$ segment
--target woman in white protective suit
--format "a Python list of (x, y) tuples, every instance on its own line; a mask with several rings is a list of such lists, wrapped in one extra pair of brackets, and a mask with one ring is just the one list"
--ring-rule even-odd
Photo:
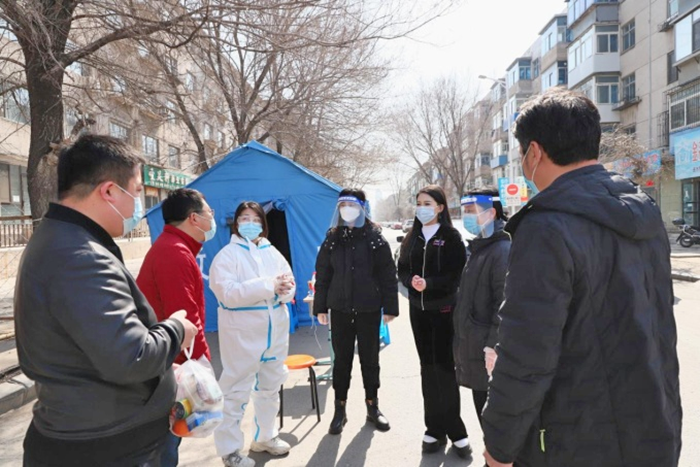
[(289, 317), (286, 303), (291, 301), (295, 293), (295, 283), (290, 266), (282, 255), (267, 239), (268, 229), (264, 211), (257, 202), (244, 202), (236, 209), (230, 243), (217, 254), (212, 263), (209, 274), (210, 286), (218, 301), (218, 331), (223, 371), (219, 382), (225, 398), (224, 420), (214, 433), (216, 449), (226, 467), (253, 467), (256, 462), (241, 453), (245, 440), (240, 425), (251, 394), (255, 413), (254, 437), (250, 449), (255, 452), (266, 451), (275, 456), (289, 453), (290, 445), (279, 438), (276, 422), (279, 406), (279, 389), (286, 379), (287, 371), (284, 362), (288, 354), (289, 332)]

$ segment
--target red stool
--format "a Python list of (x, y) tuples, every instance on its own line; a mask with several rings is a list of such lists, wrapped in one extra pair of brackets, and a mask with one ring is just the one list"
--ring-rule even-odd
[[(308, 368), (311, 393), (312, 409), (316, 409), (318, 422), (320, 422), (320, 407), (318, 399), (317, 379), (313, 367), (316, 363), (316, 359), (309, 355), (298, 354), (300, 355), (291, 355), (284, 362), (289, 370), (298, 370)], [(283, 398), (283, 386), (280, 389), (280, 430), (283, 426), (283, 409), (284, 405)]]

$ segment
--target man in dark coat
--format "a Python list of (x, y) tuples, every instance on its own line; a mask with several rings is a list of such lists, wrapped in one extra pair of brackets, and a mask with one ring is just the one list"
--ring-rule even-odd
[(521, 147), (523, 174), (535, 196), (505, 227), (513, 238), (496, 351), (498, 356), (490, 385), (488, 402), (483, 414), (487, 463), (491, 466), (564, 466), (569, 467), (678, 466), (681, 446), (681, 410), (669, 243), (657, 204), (628, 180), (607, 171), (597, 162), (601, 132), (599, 111), (587, 97), (567, 90), (552, 90), (523, 105), (514, 130)]

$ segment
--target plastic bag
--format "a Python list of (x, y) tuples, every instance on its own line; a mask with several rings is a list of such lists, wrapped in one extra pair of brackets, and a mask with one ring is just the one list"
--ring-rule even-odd
[(224, 402), (222, 392), (217, 382), (212, 368), (204, 356), (199, 360), (191, 360), (192, 348), (184, 350), (188, 360), (174, 371), (178, 383), (177, 398), (170, 414), (170, 429), (173, 434), (180, 437), (195, 437), (199, 438), (206, 437), (212, 434), (214, 430), (223, 420), (223, 408)]

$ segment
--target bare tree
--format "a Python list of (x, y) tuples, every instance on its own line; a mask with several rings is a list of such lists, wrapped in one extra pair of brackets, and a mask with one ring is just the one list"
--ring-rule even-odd
[(487, 100), (479, 102), (466, 84), (453, 77), (437, 79), (432, 85), (422, 87), (415, 100), (406, 107), (397, 119), (395, 130), (404, 151), (414, 162), (427, 181), (433, 181), (435, 172), (443, 183), (449, 183), (459, 197), (464, 192), (473, 173), (475, 156), (481, 152), (488, 133), (491, 115), (491, 103)]

